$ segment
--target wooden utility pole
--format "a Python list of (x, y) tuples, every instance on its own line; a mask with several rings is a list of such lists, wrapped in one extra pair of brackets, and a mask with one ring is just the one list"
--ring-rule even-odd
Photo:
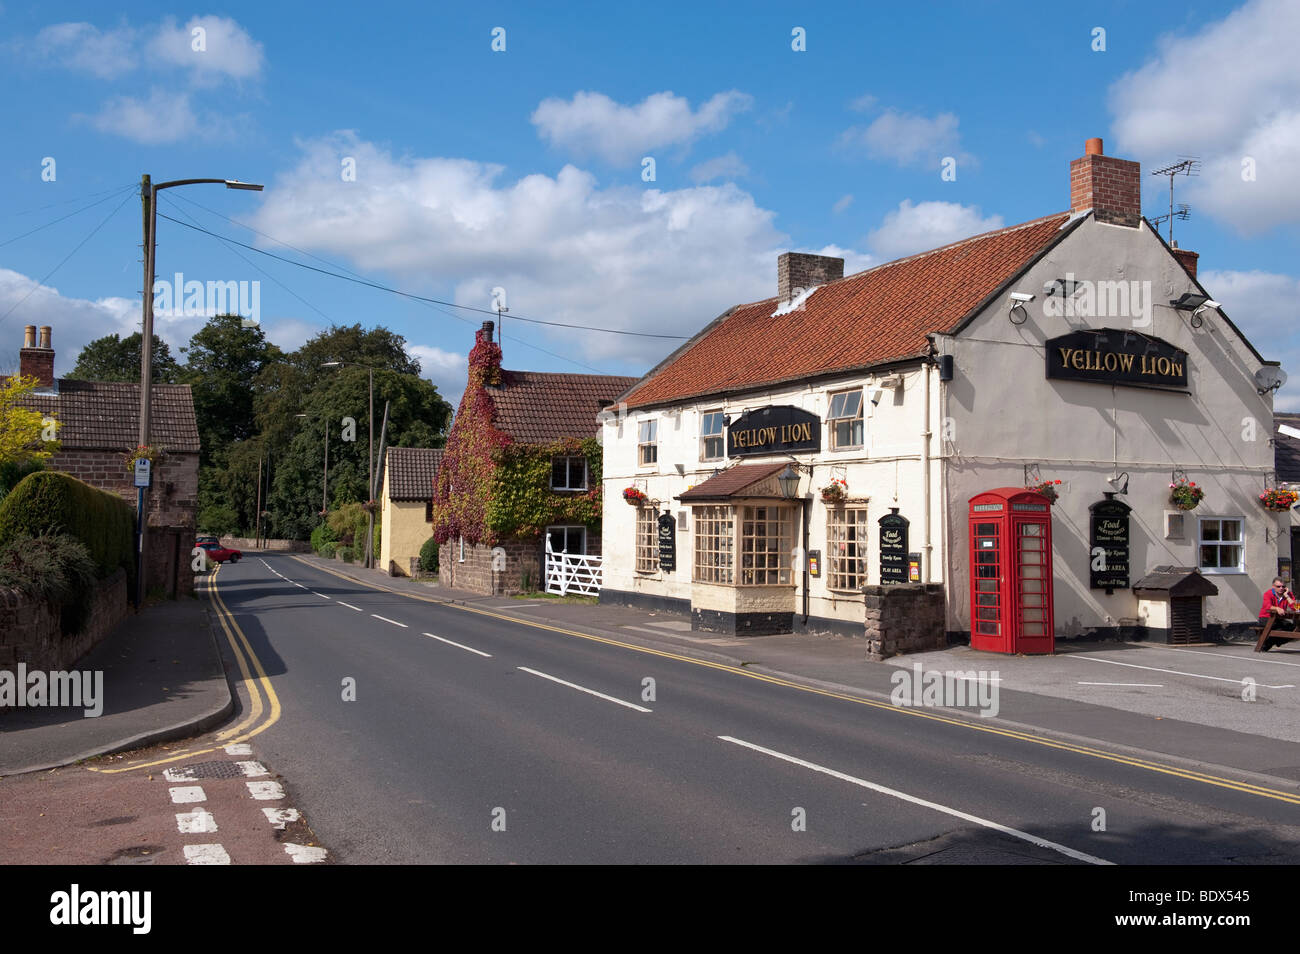
[[(152, 372), (152, 318), (154, 269), (152, 228), (155, 220), (153, 214), (153, 192), (150, 174), (143, 174), (141, 181), (143, 239), (143, 269), (141, 363), (138, 445), (149, 445), (151, 397), (149, 388)], [(137, 488), (137, 583), (134, 597), (137, 610), (142, 608), (146, 591), (146, 542), (147, 538), (149, 487)]]
[(257, 480), (255, 531), (255, 546), (260, 549), (261, 543), (262, 481), (262, 475), (263, 457), (259, 454), (259, 464)]

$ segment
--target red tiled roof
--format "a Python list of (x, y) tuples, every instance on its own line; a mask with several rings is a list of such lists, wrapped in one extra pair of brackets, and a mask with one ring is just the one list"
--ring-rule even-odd
[(749, 387), (796, 380), (823, 373), (852, 370), (925, 353), (927, 333), (951, 331), (997, 289), (1062, 236), (1069, 213), (1060, 213), (885, 264), (818, 287), (799, 310), (772, 317), (779, 303), (775, 297), (731, 309), (653, 371), (624, 399), (631, 408)]
[(390, 447), (387, 452), (387, 471), (390, 499), (400, 501), (418, 501), (431, 500), (433, 495), (433, 484), (443, 453), (442, 448), (420, 448)]
[[(59, 379), (57, 393), (30, 393), (22, 402), (24, 406), (55, 416), (62, 423), (57, 435), (63, 450), (97, 450), (128, 451), (139, 445), (139, 383), (105, 382)], [(199, 453), (200, 445), (191, 389), (188, 385), (153, 384), (151, 391), (151, 441), (171, 453)]]
[(599, 429), (598, 412), (639, 380), (634, 377), (502, 370), (503, 382), (501, 387), (487, 389), (496, 409), (495, 425), (516, 443), (541, 443), (573, 437), (583, 438), (595, 436)]
[(775, 463), (747, 464), (734, 466), (704, 481), (679, 495), (677, 499), (684, 501), (719, 500), (734, 496), (744, 496), (741, 492), (784, 469), (788, 462), (783, 460)]

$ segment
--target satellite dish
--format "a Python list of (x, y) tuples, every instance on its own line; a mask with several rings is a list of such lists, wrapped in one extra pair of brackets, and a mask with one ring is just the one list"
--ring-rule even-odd
[(1287, 374), (1283, 369), (1277, 366), (1268, 365), (1257, 370), (1253, 376), (1258, 390), (1261, 394), (1278, 389), (1287, 382)]

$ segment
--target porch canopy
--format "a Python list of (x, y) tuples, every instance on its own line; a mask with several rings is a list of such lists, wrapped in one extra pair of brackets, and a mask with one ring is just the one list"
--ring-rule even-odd
[(726, 502), (736, 498), (770, 498), (776, 500), (784, 500), (781, 494), (777, 476), (788, 464), (783, 460), (774, 463), (746, 464), (734, 466), (713, 476), (679, 495), (676, 499), (686, 504)]

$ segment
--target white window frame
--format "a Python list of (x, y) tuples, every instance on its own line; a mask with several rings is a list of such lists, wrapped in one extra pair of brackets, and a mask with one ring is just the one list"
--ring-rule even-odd
[[(1235, 515), (1208, 515), (1197, 517), (1196, 555), (1198, 568), (1205, 575), (1222, 575), (1245, 574), (1246, 547), (1245, 522), (1244, 517)], [(1239, 561), (1235, 567), (1206, 567), (1203, 562), (1202, 547), (1211, 546), (1221, 549), (1226, 546), (1235, 546), (1239, 551)], [(1238, 524), (1238, 539), (1231, 541), (1222, 541), (1222, 521), (1232, 521)], [(1206, 540), (1204, 524), (1208, 521), (1218, 521), (1220, 525), (1220, 540)]]
[(784, 504), (741, 505), (737, 508), (736, 525), (738, 540), (735, 549), (738, 563), (736, 581), (739, 586), (794, 587), (794, 564), (792, 551), (795, 531), (796, 511), (794, 507)]
[(651, 575), (659, 573), (658, 528), (658, 514), (652, 507), (637, 507), (636, 514), (634, 566), (637, 573)]
[(458, 562), (463, 563), (465, 562), (465, 543), (463, 535), (459, 537), (459, 553)]
[[(637, 462), (639, 467), (655, 467), (658, 463), (657, 452), (658, 448), (657, 429), (658, 419), (651, 418), (638, 422)], [(649, 458), (647, 461), (647, 451), (650, 451)]]
[[(566, 540), (568, 535), (568, 531), (576, 530), (581, 533), (581, 549), (579, 553), (571, 550), (567, 550), (568, 555), (573, 556), (583, 556), (587, 555), (586, 547), (587, 537), (587, 530), (585, 526), (581, 525), (550, 525), (545, 528), (544, 532), (548, 540), (552, 531), (562, 530), (566, 532)], [(559, 550), (555, 550), (553, 547), (552, 552), (556, 554), (567, 551)]]
[[(699, 459), (703, 462), (724, 460), (726, 456), (725, 417), (723, 408), (715, 408), (701, 412)], [(705, 434), (705, 421), (710, 417), (716, 415), (719, 423), (719, 427), (716, 433)], [(712, 456), (708, 455), (706, 448), (708, 440), (717, 440), (720, 445), (719, 453)]]
[[(589, 473), (589, 465), (586, 457), (581, 455), (563, 455), (552, 458), (552, 466), (551, 489), (557, 491), (584, 491), (588, 489)], [(555, 476), (554, 472), (556, 461), (565, 460), (566, 486), (556, 486), (555, 481)], [(581, 461), (582, 467), (582, 481), (580, 486), (571, 485), (573, 461)]]
[[(868, 563), (871, 527), (868, 521), (868, 507), (864, 505), (847, 505), (827, 508), (825, 576), (828, 590), (840, 593), (857, 593), (868, 581)], [(851, 542), (856, 549), (853, 558), (846, 556), (842, 559), (847, 562), (851, 559), (858, 567), (846, 572), (841, 565), (841, 559), (835, 547), (843, 542), (846, 546)], [(848, 586), (836, 586), (837, 577), (856, 579), (856, 584)], [(851, 528), (859, 534), (851, 541), (846, 538)]]
[[(828, 444), (831, 451), (847, 451), (862, 450), (865, 445), (865, 419), (864, 410), (865, 394), (861, 387), (829, 392), (828, 397), (827, 423), (828, 431)], [(833, 416), (832, 412), (837, 397), (854, 394), (858, 394), (858, 408), (855, 416)], [(850, 422), (850, 429), (852, 430), (851, 422), (857, 422), (861, 430), (861, 440), (855, 444), (839, 444), (837, 440), (837, 425), (843, 422)]]
[(692, 582), (733, 585), (735, 577), (736, 543), (736, 508), (724, 505), (698, 505), (693, 508), (692, 521), (694, 528), (692, 551)]

